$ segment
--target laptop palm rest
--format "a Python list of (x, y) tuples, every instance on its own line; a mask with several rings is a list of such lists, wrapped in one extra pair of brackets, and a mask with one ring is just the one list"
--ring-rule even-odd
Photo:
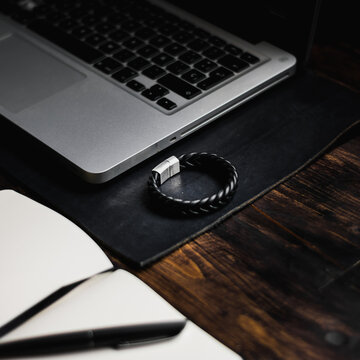
[(28, 41), (15, 34), (8, 34), (0, 38), (0, 80), (0, 105), (12, 113), (17, 113), (34, 104), (60, 91), (85, 78), (85, 75), (71, 68), (45, 52)]

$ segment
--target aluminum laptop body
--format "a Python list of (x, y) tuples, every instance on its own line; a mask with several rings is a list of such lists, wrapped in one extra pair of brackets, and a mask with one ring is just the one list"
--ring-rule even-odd
[[(86, 181), (92, 183), (104, 183), (218, 118), (222, 115), (287, 78), (295, 72), (296, 58), (289, 53), (266, 42), (252, 44), (201, 19), (167, 2), (154, 0), (153, 3), (187, 22), (196, 24), (197, 27), (255, 56), (259, 61), (219, 84), (190, 99), (186, 99), (171, 90), (167, 96), (177, 107), (168, 110), (122, 83), (98, 70), (42, 36), (4, 15), (0, 15), (0, 114), (54, 151), (62, 157), (73, 171)], [(157, 83), (139, 72), (137, 80), (147, 88)]]

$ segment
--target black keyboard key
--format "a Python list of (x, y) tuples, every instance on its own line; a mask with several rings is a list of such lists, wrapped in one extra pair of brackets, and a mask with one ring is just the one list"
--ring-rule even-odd
[(185, 80), (193, 84), (194, 84), (205, 78), (206, 76), (202, 73), (201, 72), (194, 69), (191, 69), (191, 70), (182, 75), (181, 77)]
[(174, 33), (178, 31), (178, 27), (172, 24), (166, 23), (166, 24), (161, 26), (157, 29), (159, 33), (161, 33), (167, 36), (169, 36)]
[(109, 34), (107, 33), (113, 32), (116, 28), (115, 26), (110, 23), (103, 22), (98, 24), (94, 27), (96, 31), (104, 35)]
[(164, 50), (166, 52), (173, 56), (176, 56), (186, 51), (186, 48), (183, 46), (177, 43), (171, 43), (171, 44), (165, 47)]
[(99, 49), (105, 53), (110, 54), (112, 54), (119, 50), (120, 50), (121, 46), (116, 43), (112, 41), (107, 41), (109, 42), (106, 42), (99, 47)]
[(150, 39), (149, 43), (154, 46), (157, 47), (161, 48), (169, 44), (171, 41), (170, 39), (162, 35), (158, 35)]
[(197, 62), (194, 66), (194, 67), (202, 72), (204, 72), (206, 73), (216, 68), (217, 67), (216, 63), (208, 59), (204, 59), (199, 62)]
[(134, 69), (140, 71), (150, 66), (151, 64), (149, 61), (141, 57), (138, 57), (133, 60), (129, 62), (128, 61), (128, 66), (129, 66)]
[(167, 89), (157, 84), (155, 85), (154, 85), (150, 88), (143, 91), (142, 94), (145, 97), (153, 101), (155, 101), (168, 94), (169, 92)]
[(97, 16), (93, 15), (89, 15), (82, 18), (81, 21), (85, 26), (91, 27), (99, 23), (101, 19)]
[(180, 27), (185, 30), (188, 31), (193, 31), (195, 28), (195, 26), (191, 23), (185, 20), (181, 20), (181, 22), (179, 22), (179, 27)]
[[(40, 17), (47, 18), (47, 16), (53, 12), (53, 8), (49, 5), (41, 4), (43, 5), (37, 4), (37, 6), (31, 10), (30, 10), (35, 16)], [(72, 18), (76, 19), (76, 17), (74, 17)], [(69, 15), (69, 12), (66, 13)], [(73, 16), (69, 16), (71, 17)]]
[(257, 57), (249, 53), (244, 53), (241, 57), (241, 59), (246, 61), (247, 62), (251, 64), (254, 64), (260, 61), (261, 60)]
[(93, 46), (97, 46), (106, 41), (106, 38), (103, 36), (99, 34), (93, 34), (85, 38), (85, 40), (88, 44)]
[(136, 77), (138, 74), (137, 72), (129, 68), (125, 68), (121, 70), (112, 75), (113, 78), (122, 83), (128, 82), (130, 80)]
[(76, 28), (71, 31), (71, 35), (79, 39), (81, 39), (85, 37), (89, 36), (93, 34), (92, 30), (84, 26), (81, 26)]
[[(81, 20), (81, 18), (86, 17), (84, 16), (88, 14), (87, 13), (86, 9), (85, 9), (81, 7), (75, 7), (71, 9), (68, 9), (66, 12), (66, 13), (68, 16), (74, 19)], [(46, 19), (48, 19), (48, 16), (46, 16)]]
[(153, 80), (158, 78), (161, 76), (165, 75), (166, 72), (161, 68), (159, 66), (153, 65), (143, 71), (142, 73), (146, 76)]
[(117, 30), (113, 32), (112, 31), (109, 35), (108, 33), (108, 37), (112, 40), (116, 42), (122, 42), (122, 41), (130, 36), (127, 32), (121, 30)]
[(115, 60), (111, 58), (105, 58), (94, 65), (94, 67), (98, 69), (106, 74), (110, 74), (121, 68), (122, 66), (120, 63)]
[(207, 49), (203, 52), (203, 55), (212, 60), (215, 60), (219, 58), (220, 57), (225, 55), (225, 52), (222, 50), (214, 46), (211, 47)]
[(177, 27), (177, 29), (179, 28), (180, 24), (183, 20), (177, 16), (171, 13), (166, 12), (164, 14), (166, 18), (166, 23)]
[(195, 87), (181, 79), (180, 79), (175, 76), (171, 74), (167, 74), (159, 79), (158, 82), (170, 90), (185, 98), (186, 99), (191, 99), (200, 94), (201, 94), (201, 91)]
[(180, 61), (177, 61), (173, 63), (169, 65), (168, 65), (166, 69), (173, 73), (173, 74), (178, 75), (179, 75), (190, 69), (190, 66), (189, 66), (184, 63)]
[(153, 85), (150, 89), (153, 93), (157, 93), (162, 97), (168, 94), (169, 94), (169, 90), (162, 86), (158, 84)]
[(136, 55), (134, 53), (127, 49), (123, 49), (121, 50), (112, 56), (117, 60), (122, 62), (126, 62), (134, 58), (135, 58)]
[(242, 54), (243, 52), (243, 50), (236, 46), (229, 44), (224, 47), (225, 48), (223, 49), (231, 54), (236, 56)]
[(179, 56), (179, 59), (188, 64), (192, 64), (196, 62), (201, 60), (203, 58), (200, 55), (192, 51), (188, 51), (183, 54)]
[(197, 84), (198, 87), (203, 90), (207, 90), (217, 85), (226, 79), (232, 76), (233, 74), (232, 72), (224, 68), (221, 67), (211, 72), (209, 77), (206, 79), (202, 81)]
[(137, 92), (143, 91), (145, 88), (145, 86), (141, 83), (135, 80), (132, 80), (126, 84), (128, 87)]
[(223, 40), (216, 36), (211, 36), (208, 40), (210, 43), (216, 46), (221, 48), (227, 45), (227, 43)]
[(193, 35), (195, 35), (195, 36), (200, 38), (205, 39), (209, 38), (211, 36), (210, 33), (202, 29), (198, 28), (197, 28), (192, 31)]
[(203, 90), (207, 90), (214, 86), (218, 84), (223, 80), (216, 77), (208, 77), (208, 78), (198, 83), (200, 84), (196, 85), (201, 89)]
[(79, 26), (80, 24), (75, 20), (69, 18), (62, 21), (57, 24), (57, 27), (66, 32), (71, 30)]
[(127, 32), (133, 32), (137, 30), (143, 26), (139, 23), (133, 20), (128, 20), (121, 23), (121, 29)]
[(175, 60), (173, 57), (165, 53), (161, 53), (152, 58), (152, 61), (156, 64), (160, 66), (165, 66), (169, 64)]
[(149, 18), (144, 20), (143, 19), (143, 24), (151, 28), (158, 28), (156, 27), (160, 26), (159, 21), (155, 18)]
[(201, 39), (195, 39), (191, 41), (186, 45), (192, 50), (197, 51), (201, 51), (209, 47), (208, 43), (205, 41)]
[(164, 97), (157, 101), (157, 104), (161, 106), (162, 107), (167, 110), (171, 110), (177, 107), (176, 103)]
[(44, 21), (40, 20), (32, 23), (29, 26), (30, 29), (47, 39), (88, 63), (93, 63), (99, 60), (103, 57), (103, 53), (93, 48), (79, 40), (67, 34), (47, 23)]
[(107, 20), (110, 24), (111, 23), (116, 26), (121, 26), (121, 23), (128, 20), (128, 18), (125, 14), (117, 12), (118, 13), (112, 14), (107, 16)]
[(132, 37), (123, 42), (123, 45), (128, 48), (132, 50), (138, 49), (139, 48), (144, 45), (144, 42), (138, 38)]
[[(58, 1), (57, 0), (56, 5), (57, 10), (62, 11), (60, 12), (65, 12), (69, 10), (71, 10), (72, 7), (71, 2), (67, 1), (62, 1), (64, 2)], [(48, 1), (47, 1), (48, 3), (50, 2)]]
[(137, 50), (138, 54), (144, 57), (149, 58), (153, 56), (159, 52), (157, 49), (150, 45), (146, 45)]
[(223, 67), (218, 67), (218, 68), (212, 71), (209, 75), (212, 76), (216, 76), (216, 77), (224, 79), (224, 80), (234, 75), (234, 73), (227, 69)]
[(242, 60), (232, 55), (225, 55), (225, 56), (219, 59), (218, 62), (221, 65), (235, 72), (239, 72), (249, 67), (249, 64)]
[(61, 21), (65, 20), (66, 16), (62, 13), (60, 13), (56, 11), (52, 12), (47, 15), (46, 16), (46, 21), (47, 21), (53, 24), (58, 23)]
[(176, 33), (175, 33), (172, 38), (177, 42), (181, 44), (185, 44), (193, 39), (193, 35), (192, 34), (185, 31), (180, 31)]
[(57, 1), (56, 6), (59, 11), (65, 12), (72, 9), (73, 6), (70, 1)]
[(137, 37), (143, 40), (147, 40), (156, 35), (156, 32), (152, 29), (148, 27), (143, 27), (135, 32), (136, 37)]

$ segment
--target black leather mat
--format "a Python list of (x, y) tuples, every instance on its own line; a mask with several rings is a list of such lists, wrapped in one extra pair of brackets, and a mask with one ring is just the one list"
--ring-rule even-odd
[[(347, 89), (309, 73), (302, 73), (254, 99), (201, 130), (148, 160), (121, 176), (104, 185), (89, 185), (75, 178), (39, 146), (29, 142), (27, 138), (8, 126), (5, 121), (1, 121), (0, 167), (28, 188), (36, 198), (74, 221), (100, 244), (111, 250), (114, 255), (134, 265), (144, 266), (170, 252), (263, 194), (314, 159), (360, 118), (360, 97)], [(202, 151), (215, 153), (226, 158), (236, 166), (240, 175), (239, 186), (233, 201), (220, 211), (200, 218), (176, 218), (156, 209), (148, 198), (146, 184), (152, 168), (169, 156)], [(165, 185), (166, 191), (193, 198), (212, 192), (217, 187), (216, 180), (195, 172), (189, 172), (170, 179)]]

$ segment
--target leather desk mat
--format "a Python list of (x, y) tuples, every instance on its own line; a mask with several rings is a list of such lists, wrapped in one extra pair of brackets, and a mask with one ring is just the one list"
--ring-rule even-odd
[[(135, 266), (145, 266), (158, 259), (210, 228), (256, 199), (315, 159), (339, 137), (351, 128), (360, 118), (360, 98), (358, 94), (309, 72), (303, 72), (268, 91), (229, 113), (192, 135), (175, 144), (106, 184), (98, 185), (86, 184), (71, 174), (38, 145), (11, 127), (2, 118), (1, 125), (0, 166), (3, 171), (25, 186), (35, 198), (64, 215), (84, 229), (91, 237), (115, 256)], [(239, 186), (232, 201), (219, 211), (205, 216), (193, 218), (175, 217), (156, 208), (149, 198), (147, 190), (147, 181), (152, 169), (159, 163), (172, 155), (179, 156), (184, 153), (202, 151), (215, 153), (226, 158), (236, 166), (239, 174)], [(164, 183), (164, 191), (194, 199), (217, 191), (217, 181), (197, 172), (184, 172)]]

